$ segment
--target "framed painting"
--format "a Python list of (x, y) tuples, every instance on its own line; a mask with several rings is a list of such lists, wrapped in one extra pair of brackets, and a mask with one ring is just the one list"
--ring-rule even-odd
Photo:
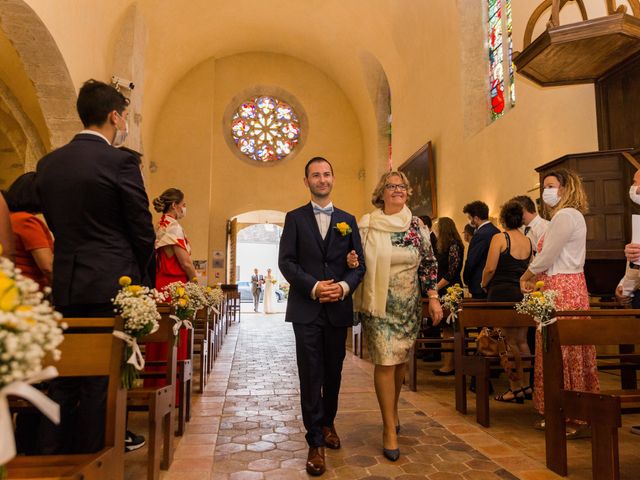
[(436, 186), (435, 167), (432, 147), (432, 143), (429, 141), (397, 169), (407, 176), (414, 194), (408, 200), (407, 205), (415, 216), (429, 215), (432, 219), (437, 217), (437, 195)]

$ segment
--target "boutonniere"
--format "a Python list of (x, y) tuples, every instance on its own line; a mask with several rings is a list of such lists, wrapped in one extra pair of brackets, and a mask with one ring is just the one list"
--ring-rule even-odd
[(350, 226), (347, 222), (338, 222), (334, 227), (343, 237), (348, 235), (352, 233), (352, 230)]

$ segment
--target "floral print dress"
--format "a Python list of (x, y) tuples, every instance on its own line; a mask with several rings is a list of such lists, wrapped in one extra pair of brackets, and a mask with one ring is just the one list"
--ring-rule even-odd
[(413, 217), (408, 232), (391, 233), (392, 250), (390, 275), (385, 318), (360, 313), (369, 352), (375, 365), (397, 365), (407, 361), (409, 352), (415, 341), (420, 329), (422, 318), (422, 306), (421, 297), (426, 296), (428, 290), (435, 290), (437, 281), (437, 264), (429, 238), (428, 230), (420, 228), (418, 217)]

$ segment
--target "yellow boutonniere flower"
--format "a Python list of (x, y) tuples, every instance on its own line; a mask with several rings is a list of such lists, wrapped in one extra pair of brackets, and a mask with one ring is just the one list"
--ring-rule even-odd
[(132, 279), (128, 276), (121, 276), (118, 283), (119, 283), (120, 286), (125, 287), (131, 285), (132, 281)]
[(535, 288), (538, 290), (542, 289), (544, 286), (545, 285), (543, 281), (537, 281), (535, 284)]
[(343, 236), (346, 236), (352, 232), (352, 230), (350, 226), (347, 222), (340, 222), (336, 224), (334, 228)]

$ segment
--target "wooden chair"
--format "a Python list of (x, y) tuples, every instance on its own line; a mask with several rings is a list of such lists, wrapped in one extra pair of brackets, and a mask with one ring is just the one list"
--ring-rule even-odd
[(616, 369), (636, 372), (640, 367), (640, 355), (633, 353), (633, 344), (640, 344), (640, 310), (603, 309), (599, 310), (556, 312), (557, 321), (547, 327), (548, 350), (543, 353), (544, 381), (546, 463), (548, 468), (565, 477), (568, 472), (565, 427), (567, 418), (586, 422), (591, 425), (592, 463), (593, 478), (600, 480), (619, 479), (618, 429), (621, 425), (621, 415), (625, 413), (640, 413), (640, 392), (636, 383), (620, 390), (593, 392), (564, 390), (561, 346), (578, 345), (620, 345), (621, 354), (601, 356), (608, 363), (598, 369)]
[(194, 356), (199, 357), (199, 392), (202, 393), (206, 385), (210, 369), (209, 362), (209, 355), (213, 353), (210, 348), (210, 336), (212, 331), (210, 327), (210, 318), (207, 309), (201, 309), (196, 314), (194, 322)]
[[(537, 325), (531, 316), (517, 313), (512, 302), (464, 302), (458, 317), (458, 330), (454, 334), (455, 390), (456, 411), (467, 414), (466, 381), (467, 375), (476, 377), (476, 418), (478, 423), (486, 427), (490, 427), (489, 396), (489, 380), (492, 369), (503, 371), (499, 363), (499, 356), (492, 357), (475, 354), (475, 349), (469, 347), (474, 341), (474, 337), (469, 336), (468, 330), (489, 327), (501, 328), (510, 327), (528, 327)], [(532, 356), (520, 355), (523, 362), (533, 360)], [(527, 372), (531, 368), (525, 368)]]
[[(159, 480), (160, 468), (167, 470), (173, 461), (173, 436), (175, 417), (175, 392), (177, 377), (177, 348), (175, 344), (173, 330), (174, 319), (169, 318), (172, 309), (167, 305), (161, 305), (157, 308), (161, 315), (159, 330), (152, 334), (139, 338), (138, 343), (162, 342), (167, 344), (168, 350), (168, 356), (166, 362), (159, 362), (166, 365), (165, 371), (160, 373), (142, 373), (140, 378), (156, 378), (161, 377), (166, 379), (166, 385), (161, 387), (135, 388), (128, 391), (127, 398), (127, 407), (131, 410), (137, 410), (148, 411), (149, 431), (147, 475), (148, 480)], [(160, 457), (160, 447), (163, 442), (162, 461)]]
[(106, 411), (104, 448), (98, 452), (90, 454), (31, 456), (17, 456), (7, 464), (8, 479), (15, 480), (21, 479), (94, 480), (110, 479), (119, 480), (124, 479), (124, 448), (126, 405), (126, 394), (121, 385), (121, 365), (123, 358), (123, 342), (112, 335), (113, 329), (122, 330), (122, 318), (69, 318), (65, 320), (69, 327), (64, 334), (64, 341), (59, 347), (62, 353), (60, 361), (45, 360), (45, 364), (54, 365), (58, 370), (60, 377), (92, 376), (109, 376)]

